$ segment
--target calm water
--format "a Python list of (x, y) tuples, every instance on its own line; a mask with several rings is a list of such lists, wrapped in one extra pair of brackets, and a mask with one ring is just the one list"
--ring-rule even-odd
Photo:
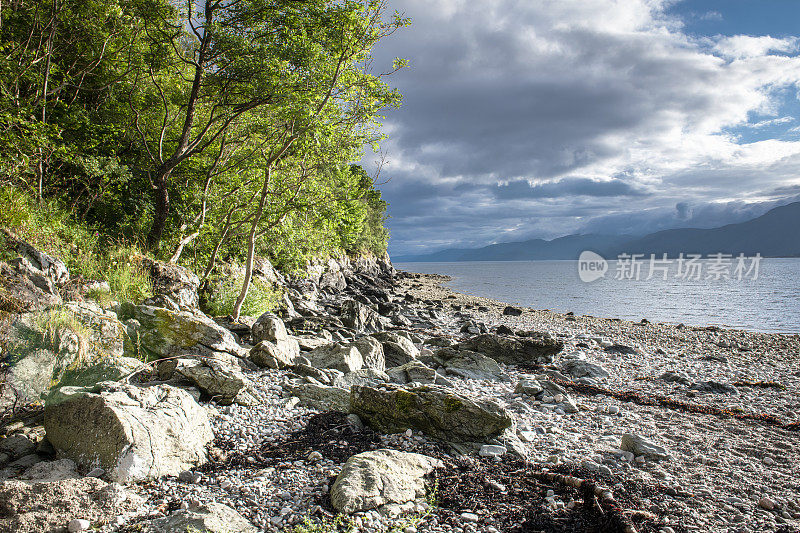
[[(663, 280), (663, 271), (657, 271), (651, 279), (647, 279), (650, 264), (643, 264), (640, 279), (617, 279), (619, 262), (610, 261), (606, 276), (587, 284), (578, 277), (578, 261), (463, 262), (439, 263), (396, 263), (396, 268), (412, 272), (445, 274), (453, 278), (447, 287), (462, 293), (492, 298), (533, 308), (592, 315), (598, 317), (658, 321), (696, 325), (717, 325), (756, 331), (790, 333), (800, 333), (800, 258), (786, 259), (764, 259), (760, 262), (758, 275), (742, 273), (741, 279), (707, 279), (712, 260), (702, 260), (702, 280), (677, 278), (679, 266), (676, 262), (668, 266), (667, 280)], [(735, 272), (735, 259), (730, 274)], [(625, 267), (625, 274), (630, 275), (631, 271)]]

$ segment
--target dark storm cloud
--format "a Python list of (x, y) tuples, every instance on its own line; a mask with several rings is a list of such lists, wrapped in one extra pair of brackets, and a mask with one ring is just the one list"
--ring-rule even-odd
[(696, 40), (680, 33), (680, 22), (664, 18), (660, 0), (562, 0), (553, 3), (542, 0), (427, 1), (397, 0), (389, 5), (412, 18), (412, 27), (389, 38), (375, 53), (376, 67), (389, 65), (394, 56), (407, 58), (412, 66), (389, 79), (404, 95), (404, 107), (387, 115), (385, 148), (390, 162), (383, 171), (393, 179), (381, 188), (390, 205), (391, 253), (402, 253), (536, 237), (550, 238), (580, 230), (593, 221), (612, 233), (636, 229), (637, 222), (648, 228), (694, 221), (705, 205), (717, 204), (731, 209), (701, 220), (734, 221), (742, 215), (734, 206), (765, 191), (798, 185), (800, 143), (737, 145), (733, 136), (720, 132), (747, 122), (750, 112), (769, 113), (776, 89), (792, 87), (800, 77), (800, 61), (768, 54), (790, 44), (774, 39), (768, 43), (750, 37)]

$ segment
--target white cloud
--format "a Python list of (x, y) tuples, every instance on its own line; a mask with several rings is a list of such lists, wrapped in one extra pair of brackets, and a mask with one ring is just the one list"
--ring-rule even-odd
[[(743, 36), (694, 38), (682, 33), (682, 22), (665, 15), (668, 0), (517, 0), (449, 1), (398, 0), (390, 6), (412, 17), (412, 27), (388, 40), (375, 55), (384, 62), (393, 56), (407, 57), (413, 67), (391, 79), (405, 96), (405, 106), (390, 115), (391, 136), (386, 145), (391, 163), (383, 172), (396, 175), (386, 192), (392, 206), (393, 246), (400, 250), (436, 236), (437, 242), (454, 241), (507, 230), (522, 231), (527, 227), (548, 235), (577, 227), (579, 218), (610, 210), (669, 208), (690, 193), (693, 200), (709, 202), (731, 197), (743, 200), (766, 188), (787, 183), (800, 165), (800, 141), (766, 140), (744, 145), (731, 130), (790, 123), (794, 118), (777, 116), (785, 88), (797, 90), (800, 79), (800, 58), (791, 56), (798, 50), (799, 39)], [(573, 177), (606, 180), (617, 177), (656, 193), (633, 204), (626, 198), (561, 198), (556, 216), (551, 199), (515, 200), (513, 209), (476, 191), (501, 181), (549, 182)], [(421, 182), (433, 188), (429, 194), (447, 194), (432, 210), (433, 199), (414, 194)], [(480, 207), (482, 215), (467, 217), (463, 209)], [(777, 117), (751, 124), (753, 115)], [(537, 219), (538, 214), (550, 216), (550, 223)]]

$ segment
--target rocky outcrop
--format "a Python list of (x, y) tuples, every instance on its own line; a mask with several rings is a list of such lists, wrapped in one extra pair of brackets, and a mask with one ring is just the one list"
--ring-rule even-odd
[(351, 390), (351, 410), (377, 430), (391, 433), (403, 431), (410, 428), (420, 430), (433, 437), (450, 441), (483, 441), (488, 438), (497, 435), (512, 425), (511, 415), (497, 403), (489, 400), (474, 401), (439, 386), (428, 385), (407, 389), (385, 385), (380, 387), (354, 386)]
[(563, 349), (563, 342), (555, 340), (549, 333), (532, 332), (528, 337), (515, 337), (492, 334), (484, 334), (473, 337), (459, 344), (459, 348), (481, 353), (501, 363), (510, 364), (550, 364), (553, 360), (553, 356)]
[(357, 331), (367, 333), (380, 331), (384, 329), (382, 318), (377, 312), (365, 304), (352, 300), (346, 300), (341, 307), (341, 320), (344, 325)]
[(250, 350), (249, 359), (259, 367), (266, 368), (280, 369), (292, 365), (300, 354), (300, 347), (297, 340), (288, 335), (284, 322), (278, 317), (270, 313), (265, 313), (258, 318), (252, 327), (252, 334), (253, 342), (257, 344)]
[(145, 526), (144, 531), (148, 533), (184, 533), (188, 532), (197, 533), (256, 533), (260, 531), (235, 510), (223, 504), (211, 502), (193, 509), (179, 510), (166, 517), (157, 519), (150, 522)]
[(128, 327), (128, 334), (139, 349), (151, 358), (160, 358), (177, 355), (187, 354), (208, 355), (223, 359), (227, 356), (247, 357), (248, 351), (239, 345), (232, 333), (206, 316), (183, 311), (172, 311), (164, 308), (141, 305), (123, 304), (119, 314)]
[(385, 370), (386, 366), (383, 346), (376, 338), (367, 336), (353, 341), (350, 345), (354, 346), (361, 353), (364, 368), (370, 368), (381, 372)]
[(166, 385), (143, 387), (107, 382), (89, 388), (65, 387), (57, 390), (49, 397), (46, 405), (44, 424), (47, 438), (60, 456), (72, 459), (80, 466), (89, 469), (96, 467), (103, 468), (112, 480), (121, 481), (152, 479), (180, 472), (206, 461), (206, 445), (213, 437), (206, 411), (185, 391)]
[(361, 369), (363, 366), (363, 358), (361, 352), (353, 344), (332, 343), (307, 353), (306, 356), (316, 368), (329, 368), (339, 370), (346, 373)]
[(0, 261), (0, 311), (14, 314), (41, 310), (51, 306), (60, 304), (62, 300), (60, 294), (56, 291), (51, 292), (49, 288), (43, 289), (33, 281), (37, 276), (22, 267), (20, 262), (13, 266)]
[(105, 381), (117, 381), (138, 373), (149, 373), (150, 367), (137, 359), (128, 357), (105, 357), (97, 360), (93, 363), (86, 366), (71, 367), (66, 370), (59, 381), (58, 386), (83, 387), (89, 387)]
[(150, 275), (154, 295), (168, 298), (177, 305), (178, 309), (191, 311), (197, 308), (199, 304), (198, 291), (200, 281), (197, 275), (191, 271), (178, 265), (155, 260), (144, 257), (140, 259), (143, 266)]
[(435, 467), (441, 464), (438, 460), (420, 454), (403, 452), (389, 449), (381, 449), (361, 453), (350, 457), (344, 465), (330, 491), (331, 504), (337, 511), (348, 514), (375, 509), (387, 504), (402, 504), (426, 496), (425, 476), (431, 473)]
[(409, 338), (394, 332), (381, 332), (373, 335), (374, 338), (381, 342), (383, 348), (386, 367), (393, 367), (400, 366), (418, 358), (420, 354), (419, 350)]

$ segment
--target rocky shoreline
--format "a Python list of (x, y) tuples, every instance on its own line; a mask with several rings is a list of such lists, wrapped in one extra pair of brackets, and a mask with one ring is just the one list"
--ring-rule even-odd
[[(20, 352), (5, 381), (47, 399), (43, 408), (34, 405), (3, 421), (0, 443), (0, 531), (219, 531), (380, 531), (474, 533), (557, 531), (718, 531), (722, 532), (797, 531), (800, 524), (800, 401), (800, 336), (610, 320), (513, 307), (501, 302), (455, 293), (442, 286), (447, 277), (396, 272), (387, 259), (329, 261), (314, 266), (308, 279), (288, 279), (262, 262), (257, 274), (284, 287), (284, 306), (279, 315), (212, 320), (197, 309), (197, 277), (177, 266), (152, 264), (157, 296), (141, 305), (118, 303), (105, 308), (57, 289), (67, 278), (54, 257), (7, 266), (28, 312), (7, 317), (3, 327), (4, 354)], [(19, 350), (19, 340), (38, 327), (32, 319), (61, 299), (93, 338), (87, 346), (62, 331), (55, 349)], [(35, 370), (64, 364), (56, 384), (37, 379)], [(81, 367), (87, 351), (105, 354)], [(144, 366), (131, 355), (159, 361)]]

